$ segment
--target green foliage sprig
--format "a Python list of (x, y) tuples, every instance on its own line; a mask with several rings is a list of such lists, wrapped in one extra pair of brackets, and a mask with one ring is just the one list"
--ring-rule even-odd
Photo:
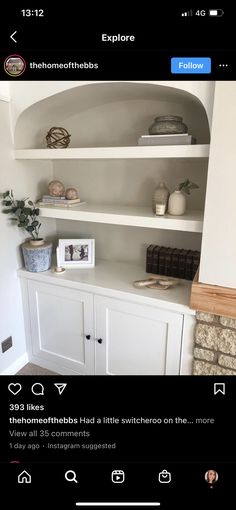
[(32, 201), (27, 198), (20, 200), (16, 200), (12, 190), (9, 190), (1, 194), (2, 199), (2, 205), (6, 207), (1, 211), (5, 214), (13, 214), (13, 217), (10, 218), (11, 221), (16, 223), (18, 227), (24, 229), (30, 234), (33, 239), (38, 239), (39, 231), (41, 224), (37, 219), (39, 215), (39, 210)]
[(191, 190), (195, 189), (199, 189), (199, 186), (196, 184), (192, 182), (188, 179), (186, 179), (186, 180), (178, 184), (176, 191), (181, 191), (190, 196)]

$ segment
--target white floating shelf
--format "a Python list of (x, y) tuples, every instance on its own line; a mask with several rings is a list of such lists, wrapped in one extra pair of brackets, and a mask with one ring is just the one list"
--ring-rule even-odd
[(150, 228), (193, 232), (197, 232), (201, 233), (203, 229), (203, 211), (188, 211), (184, 216), (178, 216), (166, 215), (162, 217), (154, 215), (149, 207), (122, 206), (93, 204), (90, 205), (86, 204), (84, 205), (71, 207), (49, 206), (51, 205), (40, 206), (40, 216), (44, 217), (60, 219), (100, 223)]
[(122, 159), (171, 158), (207, 158), (209, 155), (209, 145), (205, 144), (206, 145), (186, 145), (164, 146), (144, 146), (122, 147), (103, 147), (55, 149), (23, 149), (15, 150), (15, 159), (34, 159), (38, 160), (45, 159)]

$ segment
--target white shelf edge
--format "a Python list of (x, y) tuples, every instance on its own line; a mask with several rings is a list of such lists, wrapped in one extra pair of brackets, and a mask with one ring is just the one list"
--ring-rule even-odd
[(208, 158), (209, 154), (209, 145), (198, 144), (194, 145), (157, 146), (144, 146), (122, 147), (102, 147), (80, 148), (54, 149), (18, 149), (14, 151), (14, 155), (15, 159), (34, 159), (38, 160), (43, 159), (113, 159), (126, 159), (169, 158)]
[(138, 227), (183, 231), (201, 233), (203, 229), (203, 213), (200, 211), (189, 211), (183, 216), (176, 216), (166, 215), (163, 217), (152, 215), (150, 208), (146, 207), (110, 206), (95, 205), (91, 206), (85, 205), (80, 207), (61, 208), (58, 206), (40, 206), (40, 217), (68, 220), (80, 221), (98, 223)]

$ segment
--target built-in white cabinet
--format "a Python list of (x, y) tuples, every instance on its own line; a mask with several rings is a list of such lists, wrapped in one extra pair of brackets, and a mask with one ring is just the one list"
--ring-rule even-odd
[(31, 332), (30, 345), (30, 349), (32, 353), (32, 358), (37, 362), (46, 362), (48, 367), (55, 371), (57, 366), (59, 371), (69, 373), (69, 370), (82, 375), (94, 373), (94, 344), (92, 340), (94, 336), (93, 325), (93, 295), (86, 292), (47, 284), (40, 282), (28, 281), (28, 287), (29, 319)]
[(180, 373), (183, 320), (183, 314), (174, 312), (168, 309), (158, 308), (158, 300), (155, 307), (132, 301), (132, 294), (127, 302), (116, 297), (108, 297), (81, 290), (28, 279), (24, 281), (24, 302), (26, 330), (28, 330), (28, 346), (29, 356), (31, 361), (61, 374), (114, 375), (175, 375)]
[(157, 308), (124, 301), (118, 299), (95, 296), (95, 320), (96, 338), (95, 347), (96, 351), (95, 360), (95, 369), (97, 374), (118, 375), (160, 375), (179, 374), (183, 318), (182, 314), (175, 313)]

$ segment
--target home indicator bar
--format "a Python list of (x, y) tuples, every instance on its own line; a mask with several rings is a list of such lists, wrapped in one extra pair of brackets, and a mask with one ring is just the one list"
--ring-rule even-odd
[(160, 502), (78, 502), (77, 501), (76, 506), (87, 507), (99, 507), (106, 506), (104, 507), (112, 506), (119, 507), (123, 506), (130, 507), (136, 507), (134, 506), (141, 507), (153, 507), (160, 506)]

